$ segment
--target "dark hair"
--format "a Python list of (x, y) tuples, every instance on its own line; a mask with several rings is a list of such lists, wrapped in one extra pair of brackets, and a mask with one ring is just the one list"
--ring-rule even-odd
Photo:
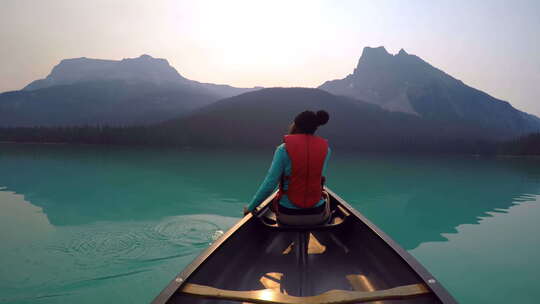
[(318, 127), (327, 123), (329, 119), (329, 115), (325, 110), (320, 110), (316, 112), (310, 111), (306, 111), (302, 112), (295, 117), (294, 122), (290, 127), (289, 134), (314, 134)]

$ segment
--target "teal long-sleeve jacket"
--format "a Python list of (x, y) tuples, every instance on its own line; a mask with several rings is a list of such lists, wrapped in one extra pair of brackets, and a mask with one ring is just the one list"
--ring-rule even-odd
[[(282, 174), (290, 177), (291, 173), (292, 163), (285, 148), (285, 144), (281, 144), (276, 148), (272, 163), (264, 180), (248, 206), (248, 211), (251, 212), (269, 196), (278, 187)], [(294, 209), (298, 209), (288, 198), (286, 194), (281, 197), (280, 203), (283, 207)], [(331, 153), (331, 149), (329, 147), (323, 166), (322, 176), (326, 176), (326, 171), (327, 163)], [(285, 180), (284, 186), (284, 190), (288, 190), (288, 182)], [(324, 203), (323, 199), (314, 206), (319, 206)]]

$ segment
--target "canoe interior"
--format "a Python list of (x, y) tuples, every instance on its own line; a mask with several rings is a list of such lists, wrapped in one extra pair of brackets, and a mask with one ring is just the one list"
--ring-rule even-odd
[[(298, 240), (299, 234), (294, 231), (276, 231), (265, 226), (255, 217), (248, 221), (234, 233), (198, 268), (190, 275), (186, 283), (193, 283), (231, 290), (256, 290), (271, 288), (295, 296), (308, 296), (320, 294), (333, 289), (367, 291), (377, 290), (424, 282), (420, 277), (391, 247), (356, 216), (349, 216), (343, 224), (330, 230), (310, 231), (309, 252), (306, 263), (299, 263), (298, 253), (293, 243)], [(229, 301), (199, 298), (175, 292), (166, 303), (191, 303), (195, 304), (238, 303)], [(409, 299), (378, 301), (371, 303), (442, 303), (433, 292)], [(340, 204), (333, 196), (331, 200), (333, 205)]]

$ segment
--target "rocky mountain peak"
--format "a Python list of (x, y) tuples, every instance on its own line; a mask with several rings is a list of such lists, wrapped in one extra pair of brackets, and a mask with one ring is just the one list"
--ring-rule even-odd
[(387, 61), (392, 59), (393, 55), (387, 52), (387, 50), (382, 46), (378, 47), (374, 48), (370, 47), (366, 47), (364, 48), (361, 56), (358, 63), (358, 66), (362, 64), (363, 63), (383, 63)]
[(57, 85), (63, 85), (89, 81), (118, 81), (118, 80), (130, 82), (151, 82), (156, 84), (179, 83), (188, 81), (178, 73), (165, 59), (155, 58), (146, 54), (144, 54), (136, 58), (126, 58), (119, 61), (115, 60), (92, 59), (84, 57), (67, 59), (62, 60), (59, 64), (54, 67), (49, 75), (44, 79), (36, 80), (27, 86), (22, 90), (34, 90)]
[(172, 69), (174, 69), (169, 63), (166, 59), (160, 58), (155, 58), (149, 55), (145, 54), (142, 55), (136, 58), (125, 58), (120, 61), (121, 63), (128, 64), (142, 64), (150, 66), (156, 66), (166, 67)]
[(353, 73), (344, 78), (325, 82), (319, 88), (337, 95), (341, 95), (373, 103), (389, 111), (400, 112), (416, 115), (431, 120), (451, 121), (464, 123), (479, 123), (486, 128), (501, 128), (506, 125), (515, 132), (520, 133), (538, 129), (540, 124), (531, 116), (527, 116), (514, 108), (509, 103), (497, 99), (483, 92), (470, 87), (423, 60), (417, 56), (409, 54), (402, 49), (395, 55), (391, 55), (382, 47), (373, 48), (365, 47), (357, 65)]
[(397, 55), (402, 56), (410, 55), (402, 48), (401, 48)]

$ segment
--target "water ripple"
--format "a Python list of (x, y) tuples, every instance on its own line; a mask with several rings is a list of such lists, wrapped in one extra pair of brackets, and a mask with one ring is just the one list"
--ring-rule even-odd
[(117, 278), (124, 277), (141, 273), (149, 271), (148, 269), (142, 269), (144, 270), (140, 270), (123, 273), (115, 274), (104, 276), (93, 278), (85, 281), (100, 281)]
[(0, 298), (0, 303), (10, 303), (23, 302), (30, 301), (34, 302), (36, 300), (41, 300), (51, 298), (55, 298), (67, 296), (71, 295), (73, 293), (59, 293), (55, 294), (47, 294), (31, 296), (26, 296), (6, 298)]
[(199, 245), (206, 244), (212, 239), (212, 235), (221, 228), (214, 223), (206, 220), (193, 218), (179, 217), (173, 217), (159, 223), (151, 230), (159, 240), (164, 240), (177, 245), (181, 245), (185, 246), (190, 245)]
[(80, 233), (77, 237), (73, 238), (67, 243), (60, 246), (56, 246), (56, 249), (76, 258), (78, 265), (82, 267), (95, 265), (97, 260), (101, 264), (110, 264), (122, 259), (135, 259), (145, 254), (147, 248), (142, 233), (135, 231), (124, 232), (122, 231), (88, 231), (90, 232)]
[(69, 255), (77, 266), (81, 268), (90, 268), (107, 267), (113, 264), (127, 264), (143, 261), (155, 261), (166, 260), (187, 255), (199, 250), (220, 237), (223, 233), (219, 224), (220, 220), (212, 217), (198, 216), (179, 216), (167, 218), (159, 222), (149, 223), (141, 223), (137, 225), (130, 224), (125, 226), (109, 226), (105, 224), (88, 227), (79, 230), (75, 229), (71, 231), (69, 237), (65, 238), (62, 243), (50, 246), (50, 250)]

